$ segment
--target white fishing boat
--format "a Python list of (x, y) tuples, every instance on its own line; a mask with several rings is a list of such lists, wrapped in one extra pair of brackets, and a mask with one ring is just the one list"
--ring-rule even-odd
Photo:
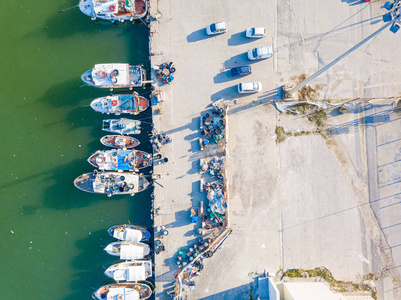
[(119, 241), (108, 244), (104, 249), (108, 254), (115, 256), (119, 256), (123, 260), (129, 260), (142, 259), (149, 255), (150, 251), (149, 245), (139, 242), (140, 243), (131, 242)]
[(147, 284), (143, 283), (130, 283), (117, 283), (105, 285), (101, 287), (93, 293), (92, 298), (100, 300), (141, 300), (148, 299), (153, 293), (151, 288)]
[(113, 237), (117, 239), (130, 242), (134, 242), (147, 241), (151, 236), (150, 232), (145, 228), (142, 226), (130, 224), (124, 224), (122, 225), (115, 225), (111, 227), (108, 229), (108, 233)]
[(119, 119), (111, 119), (103, 120), (103, 123), (102, 130), (109, 132), (129, 135), (132, 134), (140, 134), (141, 132), (141, 121), (137, 120), (134, 120), (123, 118)]
[(105, 274), (108, 277), (117, 281), (124, 281), (133, 282), (144, 281), (153, 275), (152, 270), (152, 264), (151, 260), (136, 260), (132, 261), (124, 262), (115, 264), (106, 269)]
[(144, 97), (135, 94), (131, 95), (122, 95), (117, 95), (102, 97), (96, 99), (92, 101), (90, 105), (95, 111), (100, 112), (104, 114), (113, 114), (117, 115), (124, 114), (130, 114), (137, 115), (146, 110), (149, 106), (149, 101)]
[(80, 0), (79, 5), (81, 12), (88, 16), (90, 16), (92, 20), (96, 20), (97, 18), (110, 21), (113, 23), (116, 21), (122, 22), (127, 21), (133, 21), (145, 17), (147, 13), (148, 7), (148, 0)]
[(109, 196), (123, 194), (128, 194), (133, 195), (139, 192), (143, 191), (150, 186), (150, 182), (145, 178), (143, 174), (130, 173), (108, 172), (93, 172), (91, 173), (84, 174), (75, 179), (74, 184), (80, 190), (92, 193), (106, 194)]
[(135, 66), (123, 63), (111, 63), (107, 64), (96, 64), (93, 69), (91, 69), (82, 74), (81, 77), (82, 81), (88, 85), (100, 88), (107, 88), (111, 89), (118, 88), (127, 88), (131, 89), (135, 87), (141, 87), (143, 83), (144, 74), (145, 70), (139, 65)]
[(111, 150), (98, 150), (88, 158), (88, 162), (93, 166), (101, 170), (112, 171), (136, 171), (150, 166), (152, 162), (151, 155), (146, 152), (139, 150), (130, 150), (115, 149)]

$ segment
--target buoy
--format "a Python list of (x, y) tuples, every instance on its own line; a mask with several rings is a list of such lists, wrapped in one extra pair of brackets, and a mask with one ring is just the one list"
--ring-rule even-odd
[(116, 7), (114, 6), (116, 5), (110, 5), (109, 9), (110, 9), (111, 12), (114, 12)]

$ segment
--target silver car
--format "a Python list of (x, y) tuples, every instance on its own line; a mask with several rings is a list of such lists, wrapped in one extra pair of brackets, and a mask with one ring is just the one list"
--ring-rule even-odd
[(257, 93), (261, 91), (262, 89), (262, 84), (259, 82), (244, 82), (246, 83), (242, 83), (238, 84), (238, 92), (242, 94), (247, 93)]
[(213, 35), (225, 33), (227, 31), (225, 22), (219, 22), (211, 24), (210, 25), (206, 27), (206, 31), (207, 35)]
[(265, 37), (266, 30), (265, 27), (256, 27), (252, 28), (247, 28), (245, 32), (247, 38), (261, 38)]
[(254, 60), (270, 58), (272, 56), (273, 52), (272, 47), (266, 46), (268, 47), (261, 47), (252, 49), (247, 52), (247, 56), (249, 60)]

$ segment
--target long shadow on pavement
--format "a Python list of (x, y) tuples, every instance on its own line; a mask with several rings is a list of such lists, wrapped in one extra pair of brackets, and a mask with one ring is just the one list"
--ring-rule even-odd
[(258, 39), (256, 39), (246, 38), (245, 32), (241, 32), (231, 35), (231, 36), (228, 40), (228, 46), (234, 46), (251, 43), (252, 42), (256, 40)]
[(327, 128), (326, 133), (329, 135), (337, 135), (347, 133), (351, 130), (357, 131), (359, 130), (359, 126), (363, 125), (367, 127), (396, 121), (401, 118), (393, 109), (388, 109), (390, 110), (385, 110), (377, 113), (373, 113), (367, 116), (362, 117), (351, 121), (340, 124)]
[(226, 99), (226, 100), (235, 98), (238, 94), (239, 95), (237, 91), (237, 86), (231, 86), (217, 92), (211, 95), (211, 99), (213, 103), (214, 102), (220, 99)]
[(215, 84), (227, 82), (232, 81), (236, 79), (242, 78), (246, 78), (246, 76), (237, 76), (235, 77), (231, 75), (231, 70), (227, 70), (222, 72), (221, 72), (216, 75), (213, 79)]
[(230, 69), (234, 67), (240, 66), (253, 64), (258, 62), (266, 60), (267, 59), (259, 60), (254, 60), (252, 61), (247, 58), (247, 54), (246, 52), (234, 56), (224, 62), (224, 68), (226, 69)]
[(171, 134), (185, 129), (189, 129), (192, 131), (197, 131), (199, 127), (199, 116), (195, 116), (197, 117), (192, 118), (191, 122), (190, 122), (187, 124), (170, 130), (164, 131), (164, 133), (169, 134)]
[[(252, 299), (260, 299), (268, 294), (268, 283), (267, 279), (262, 275), (256, 277), (249, 283), (224, 291), (205, 297), (199, 299), (202, 300), (214, 300), (235, 299), (239, 300)], [(218, 278), (216, 278), (216, 282), (218, 282)], [(260, 279), (265, 279), (263, 281)]]
[(203, 28), (198, 30), (197, 30), (193, 32), (187, 36), (187, 42), (190, 43), (196, 42), (202, 40), (214, 37), (206, 34), (205, 28)]

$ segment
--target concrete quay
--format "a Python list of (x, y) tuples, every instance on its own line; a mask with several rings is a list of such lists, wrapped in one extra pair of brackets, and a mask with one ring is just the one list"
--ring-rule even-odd
[[(190, 208), (199, 206), (206, 199), (200, 188), (199, 160), (210, 153), (199, 151), (200, 115), (218, 99), (237, 100), (228, 110), (227, 175), (230, 211), (229, 217), (232, 233), (223, 246), (212, 258), (207, 260), (193, 290), (187, 290), (182, 296), (191, 299), (249, 299), (250, 295), (259, 296), (252, 288), (255, 274), (296, 268), (311, 269), (321, 266), (328, 268), (338, 280), (360, 282), (366, 273), (381, 274), (377, 281), (378, 299), (397, 299), (399, 276), (396, 270), (398, 254), (399, 235), (392, 226), (397, 224), (397, 210), (383, 212), (380, 206), (375, 205), (372, 210), (369, 201), (380, 199), (396, 199), (397, 170), (389, 170), (387, 163), (395, 163), (397, 142), (394, 135), (397, 129), (392, 128), (389, 135), (382, 126), (377, 131), (352, 122), (367, 116), (329, 114), (329, 125), (333, 131), (330, 142), (315, 134), (289, 137), (281, 143), (276, 142), (276, 125), (293, 132), (314, 131), (314, 126), (306, 118), (279, 114), (271, 102), (277, 100), (277, 86), (294, 85), (302, 74), (309, 75), (381, 26), (377, 21), (381, 14), (380, 2), (352, 4), (347, 1), (320, 0), (318, 8), (313, 1), (231, 0), (227, 1), (208, 1), (159, 0), (151, 2), (151, 16), (160, 16), (150, 23), (151, 66), (172, 61), (176, 66), (175, 80), (170, 84), (163, 85), (153, 76), (155, 88), (162, 91), (162, 102), (153, 106), (154, 129), (165, 131), (172, 139), (172, 143), (163, 146), (160, 152), (169, 162), (154, 165), (154, 173), (163, 175), (154, 185), (155, 228), (165, 226), (169, 234), (163, 237), (157, 231), (154, 236), (161, 240), (166, 250), (155, 256), (156, 299), (170, 299), (165, 290), (172, 290), (174, 278), (179, 271), (176, 261), (178, 249), (192, 244), (198, 237), (199, 224), (190, 223)], [(399, 62), (394, 60), (399, 45), (389, 33), (385, 32), (311, 84), (318, 99), (342, 100), (347, 99), (397, 97), (400, 83), (397, 67)], [(272, 45), (275, 51), (272, 59), (256, 62), (247, 62), (245, 52), (253, 47)], [(376, 133), (381, 135), (381, 147), (393, 147), (383, 155), (379, 155), (377, 166), (392, 174), (379, 177), (392, 186), (378, 185), (372, 172), (376, 167)], [(242, 97), (236, 91), (236, 84), (242, 81), (261, 81), (263, 93)], [(212, 37), (205, 36), (204, 27), (215, 21), (226, 21), (228, 33)], [(266, 38), (248, 41), (244, 36), (245, 27), (266, 26)], [(231, 78), (229, 68), (240, 65), (252, 65), (252, 75), (240, 79)], [(393, 115), (389, 126), (400, 126)], [(345, 132), (344, 126), (359, 128)], [(155, 112), (161, 108), (165, 112), (160, 115)]]

